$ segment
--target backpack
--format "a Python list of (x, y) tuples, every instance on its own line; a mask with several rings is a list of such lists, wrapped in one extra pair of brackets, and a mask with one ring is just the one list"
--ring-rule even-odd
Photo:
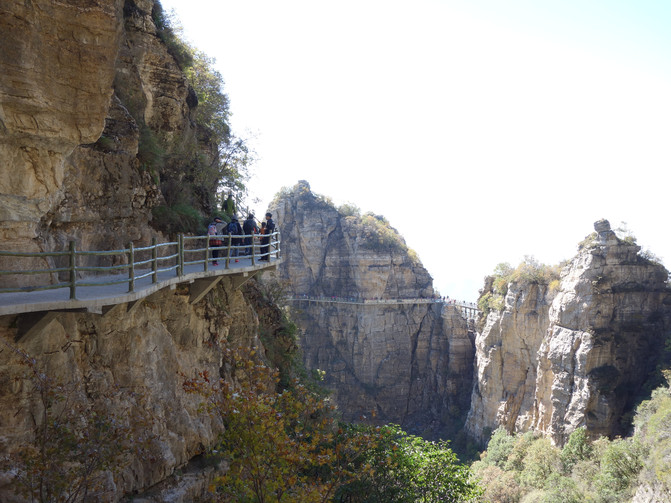
[(228, 224), (227, 229), (227, 233), (230, 234), (239, 234), (239, 228), (238, 230), (239, 225), (236, 221), (232, 221)]

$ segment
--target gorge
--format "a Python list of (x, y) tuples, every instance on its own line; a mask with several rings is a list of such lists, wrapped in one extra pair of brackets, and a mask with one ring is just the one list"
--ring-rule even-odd
[[(348, 422), (382, 425), (393, 422), (428, 439), (451, 439), (484, 447), (492, 431), (502, 427), (511, 432), (538, 432), (560, 447), (582, 426), (590, 437), (628, 435), (635, 406), (659, 383), (659, 370), (670, 362), (671, 300), (667, 270), (630, 239), (618, 238), (606, 220), (597, 221), (575, 256), (554, 272), (532, 263), (485, 279), (479, 302), (481, 317), (466, 316), (458, 306), (438, 297), (428, 270), (383, 216), (336, 207), (325, 197), (313, 194), (307, 181), (280, 192), (270, 208), (282, 234), (282, 263), (277, 271), (239, 285), (227, 277), (195, 303), (185, 282), (159, 291), (138, 302), (121, 303), (102, 313), (63, 309), (50, 313), (0, 315), (0, 453), (5, 461), (33, 442), (49, 408), (39, 385), (46, 379), (61, 387), (73, 409), (115, 411), (145, 420), (149, 447), (119, 471), (107, 470), (99, 488), (106, 501), (193, 501), (207, 492), (210, 482), (227, 464), (205, 460), (225, 427), (222, 422), (202, 412), (201, 398), (185, 392), (183, 382), (202, 373), (235, 382), (235, 371), (225, 349), (258, 350), (269, 367), (281, 367), (300, 350), (304, 367), (322, 375), (341, 417)], [(0, 6), (0, 160), (0, 251), (61, 251), (74, 239), (82, 250), (111, 249), (166, 240), (176, 232), (162, 212), (189, 205), (199, 217), (187, 222), (193, 235), (216, 210), (216, 184), (202, 168), (217, 165), (220, 152), (209, 131), (197, 122), (198, 96), (165, 38), (155, 0), (75, 0), (65, 2), (9, 1)], [(58, 265), (44, 258), (0, 258), (0, 271), (38, 269)], [(15, 470), (4, 463), (0, 477), (0, 501), (26, 501), (9, 487)], [(17, 276), (0, 275), (0, 288), (36, 286), (37, 276)], [(299, 326), (297, 342), (291, 338), (291, 319)], [(347, 302), (309, 302), (305, 299), (351, 299)], [(364, 302), (375, 299), (397, 299), (396, 303)]]
[[(326, 371), (326, 381), (349, 420), (373, 410), (381, 422), (397, 422), (412, 431), (428, 434), (430, 429), (457, 432), (464, 428), (470, 437), (485, 443), (491, 431), (502, 425), (509, 431), (539, 431), (561, 446), (575, 429), (584, 425), (591, 436), (614, 436), (628, 433), (627, 419), (654, 381), (657, 368), (669, 359), (664, 349), (671, 325), (670, 296), (665, 267), (641, 255), (638, 244), (618, 238), (605, 220), (594, 223), (595, 230), (580, 246), (579, 253), (552, 278), (543, 278), (534, 268), (496, 292), (491, 277), (483, 288), (481, 299), (497, 295), (501, 304), (495, 309), (489, 307), (475, 328), (450, 303), (386, 306), (346, 304), (292, 303), (294, 315), (303, 330), (302, 344), (306, 366)], [(346, 216), (322, 198), (311, 193), (308, 182), (301, 182), (277, 198), (274, 204), (283, 233), (285, 262), (277, 274), (294, 298), (303, 295), (331, 297), (401, 298), (434, 297), (428, 274), (394, 230), (374, 215)]]

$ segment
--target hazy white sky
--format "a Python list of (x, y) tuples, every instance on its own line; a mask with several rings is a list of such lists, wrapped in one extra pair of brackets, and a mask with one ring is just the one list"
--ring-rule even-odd
[(528, 254), (549, 265), (574, 256), (578, 243), (593, 230), (593, 221), (607, 217), (615, 228), (625, 221), (641, 245), (671, 265), (671, 236), (667, 201), (671, 148), (671, 3), (667, 0), (403, 0), (342, 0), (335, 2), (316, 0), (161, 0), (165, 10), (174, 9), (188, 41), (217, 60), (231, 103), (233, 129), (239, 136), (256, 135), (252, 143), (259, 156), (250, 185), (259, 202), (253, 207), (260, 214), (278, 189), (306, 179), (316, 193), (384, 215), (418, 253), (442, 295), (474, 301), (486, 275), (500, 262), (518, 263)]

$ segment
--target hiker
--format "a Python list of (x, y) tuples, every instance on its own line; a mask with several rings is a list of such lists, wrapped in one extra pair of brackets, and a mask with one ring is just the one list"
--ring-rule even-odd
[(245, 255), (250, 256), (254, 253), (252, 247), (254, 235), (258, 233), (259, 231), (253, 214), (251, 212), (243, 223), (244, 243), (247, 247), (244, 251)]
[(232, 217), (235, 215), (236, 211), (235, 203), (231, 192), (229, 192), (227, 199), (223, 202), (222, 207), (222, 209), (230, 219)]
[(275, 225), (272, 219), (272, 213), (267, 212), (265, 216), (266, 220), (265, 225), (265, 230), (264, 235), (262, 239), (261, 256), (261, 260), (270, 261), (270, 247), (269, 245), (272, 238), (272, 235), (275, 230)]
[(241, 238), (231, 236), (239, 236), (243, 234), (242, 228), (239, 223), (236, 215), (233, 215), (227, 227), (227, 234), (229, 235), (229, 239), (231, 243), (231, 257), (235, 257), (235, 262), (239, 262), (238, 258), (238, 248), (240, 244)]
[(223, 227), (223, 222), (221, 218), (215, 217), (212, 222), (208, 225), (209, 245), (212, 249), (212, 260), (213, 258), (212, 266), (218, 266), (219, 247), (222, 245), (222, 241), (217, 236), (221, 236), (221, 230)]

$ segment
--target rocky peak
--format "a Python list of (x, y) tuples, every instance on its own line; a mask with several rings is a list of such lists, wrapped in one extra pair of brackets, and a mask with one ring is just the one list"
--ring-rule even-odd
[(294, 294), (337, 296), (359, 296), (363, 298), (395, 298), (432, 297), (435, 293), (432, 286), (432, 278), (406, 245), (402, 237), (386, 221), (383, 217), (370, 214), (361, 216), (343, 214), (326, 198), (312, 193), (308, 182), (301, 181), (290, 190), (286, 190), (274, 201), (272, 210), (283, 236), (284, 262), (280, 272), (281, 278), (290, 279), (289, 287)]
[[(313, 301), (291, 302), (293, 316), (302, 331), (301, 343), (306, 368), (325, 370), (325, 383), (346, 420), (400, 424), (412, 432), (433, 435), (450, 430), (455, 434), (466, 414), (472, 381), (473, 335), (456, 307), (445, 308), (429, 300), (434, 296), (431, 277), (398, 234), (381, 216), (352, 214), (339, 211), (328, 199), (312, 193), (307, 182), (301, 181), (290, 190), (286, 190), (273, 202), (272, 209), (282, 233), (282, 252), (284, 259), (278, 273), (292, 295), (312, 297)], [(365, 303), (363, 299), (412, 299), (423, 298), (425, 303)]]
[(668, 271), (661, 265), (641, 255), (639, 246), (629, 240), (620, 240), (605, 219), (595, 223), (596, 233), (585, 240), (579, 252), (562, 270), (559, 286), (555, 289), (531, 283), (509, 285), (504, 310), (490, 314), (483, 330), (476, 338), (477, 377), (467, 427), (471, 434), (484, 440), (486, 430), (503, 425), (511, 431), (539, 430), (547, 435), (561, 445), (577, 427), (586, 426), (590, 434), (612, 436), (626, 433), (628, 426), (626, 418), (645, 391), (646, 384), (652, 382), (657, 364), (666, 357), (663, 348), (671, 328), (671, 296), (667, 284)]

